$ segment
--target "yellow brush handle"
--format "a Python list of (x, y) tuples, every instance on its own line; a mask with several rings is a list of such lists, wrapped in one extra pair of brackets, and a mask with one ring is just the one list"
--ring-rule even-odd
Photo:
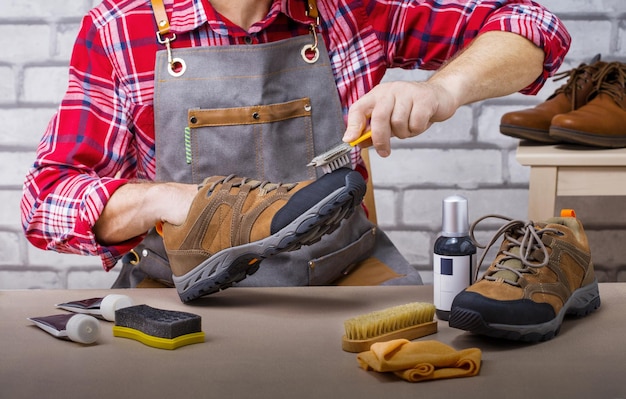
[(354, 147), (364, 141), (370, 138), (371, 138), (372, 133), (370, 129), (369, 131), (368, 131), (362, 135), (357, 139), (349, 143), (350, 145), (350, 146)]

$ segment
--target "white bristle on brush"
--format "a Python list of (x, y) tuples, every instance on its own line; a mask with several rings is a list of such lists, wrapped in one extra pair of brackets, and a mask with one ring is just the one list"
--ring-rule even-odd
[(324, 173), (330, 173), (333, 171), (350, 164), (350, 153), (355, 146), (368, 139), (371, 138), (371, 131), (368, 131), (356, 140), (349, 143), (342, 143), (315, 157), (306, 165), (309, 166), (321, 167)]
[(329, 162), (328, 164), (322, 165), (320, 166), (323, 172), (326, 174), (330, 173), (338, 169), (348, 165), (350, 164), (350, 154), (345, 154), (340, 157), (334, 160)]

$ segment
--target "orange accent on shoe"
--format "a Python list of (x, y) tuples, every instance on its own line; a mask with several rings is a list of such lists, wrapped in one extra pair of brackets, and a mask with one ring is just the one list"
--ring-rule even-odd
[(560, 216), (563, 217), (576, 217), (576, 214), (574, 210), (572, 209), (562, 209), (561, 212)]
[(159, 221), (158, 221), (155, 226), (155, 229), (159, 236), (163, 237), (163, 222)]

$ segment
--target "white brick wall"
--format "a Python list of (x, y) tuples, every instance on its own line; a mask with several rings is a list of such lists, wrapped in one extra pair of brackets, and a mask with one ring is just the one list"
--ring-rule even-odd
[[(99, 259), (41, 251), (28, 244), (22, 233), (19, 217), (19, 202), (24, 174), (33, 160), (36, 145), (64, 93), (67, 82), (67, 65), (81, 16), (98, 1), (32, 0), (1, 0), (0, 5), (0, 33), (4, 55), (0, 62), (0, 159), (0, 203), (7, 205), (0, 207), (0, 289), (16, 288), (86, 288), (110, 286), (117, 274), (102, 271)], [(501, 135), (498, 130), (499, 118), (503, 113), (538, 103), (551, 94), (562, 82), (549, 82), (536, 98), (517, 94), (463, 107), (449, 120), (433, 127), (419, 138), (394, 142), (391, 157), (384, 160), (372, 155), (373, 175), (379, 222), (414, 266), (420, 270), (426, 283), (432, 281), (430, 252), (440, 227), (441, 200), (447, 195), (458, 193), (469, 197), (471, 220), (487, 213), (498, 213), (524, 219), (527, 209), (528, 168), (520, 166), (515, 160), (516, 140)], [(608, 60), (626, 61), (626, 3), (622, 0), (544, 0), (544, 4), (563, 19), (573, 37), (573, 44), (562, 70), (574, 67), (598, 53)], [(621, 198), (559, 198), (557, 206), (575, 206), (587, 229), (600, 279), (626, 281), (626, 269), (623, 243), (626, 239), (626, 217)], [(391, 71), (385, 79), (426, 79), (427, 72)], [(477, 234), (484, 242), (497, 226), (491, 225)]]
[(34, 152), (40, 137), (53, 114), (67, 86), (67, 67), (73, 43), (82, 17), (97, 1), (85, 1), (41, 0), (25, 2), (18, 0), (2, 0), (0, 4), (0, 32), (4, 56), (0, 63), (0, 119), (2, 123), (0, 127), (0, 203), (4, 205), (0, 209), (0, 289), (15, 288), (76, 288), (109, 287), (118, 273), (104, 273), (99, 258), (59, 254), (34, 248), (23, 237), (19, 215), (19, 203), (24, 175), (34, 158)]

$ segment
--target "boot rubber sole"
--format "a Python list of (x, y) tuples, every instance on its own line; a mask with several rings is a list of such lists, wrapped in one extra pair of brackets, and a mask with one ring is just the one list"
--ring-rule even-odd
[(626, 136), (605, 136), (562, 128), (551, 127), (549, 133), (550, 136), (555, 140), (559, 140), (563, 142), (593, 146), (597, 147), (614, 148), (621, 148), (626, 147)]
[(563, 320), (566, 315), (578, 317), (583, 317), (599, 308), (601, 303), (597, 280), (574, 291), (555, 318), (545, 323), (530, 325), (517, 325), (490, 323), (485, 321), (479, 311), (454, 306), (450, 314), (449, 323), (450, 327), (465, 330), (476, 334), (505, 339), (532, 343), (546, 341), (556, 336), (560, 329)]
[(553, 144), (559, 142), (559, 140), (550, 136), (547, 130), (529, 128), (520, 126), (501, 124), (500, 127), (500, 132), (504, 135), (515, 138), (519, 139), (523, 139), (549, 144)]
[(253, 274), (257, 271), (262, 260), (281, 253), (295, 250), (303, 246), (314, 244), (320, 240), (323, 235), (333, 232), (339, 225), (341, 221), (352, 214), (356, 206), (359, 206), (366, 190), (365, 181), (360, 177), (351, 173), (346, 176), (346, 185), (337, 189), (276, 233), (264, 239), (235, 247), (226, 248), (210, 257), (186, 274), (172, 277), (181, 300), (186, 303), (203, 296), (209, 295), (227, 288)]

